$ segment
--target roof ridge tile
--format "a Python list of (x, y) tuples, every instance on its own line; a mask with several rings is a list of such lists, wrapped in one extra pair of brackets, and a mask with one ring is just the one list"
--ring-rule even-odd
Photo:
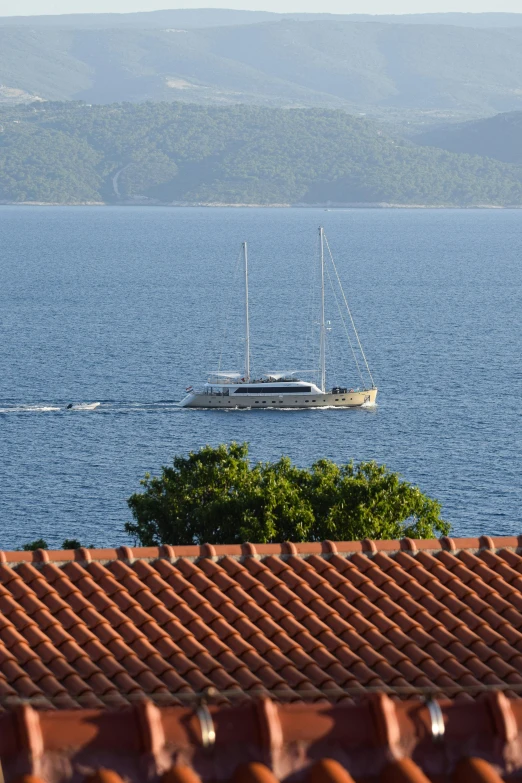
[(335, 554), (350, 556), (360, 553), (370, 557), (378, 553), (385, 553), (389, 556), (401, 551), (415, 554), (421, 551), (450, 552), (471, 551), (471, 552), (508, 550), (516, 552), (522, 549), (522, 537), (494, 537), (483, 535), (478, 538), (455, 538), (444, 536), (439, 539), (418, 539), (406, 538), (393, 540), (327, 541), (311, 543), (252, 544), (216, 545), (205, 544), (173, 547), (169, 545), (135, 548), (124, 545), (117, 548), (101, 549), (88, 549), (84, 547), (74, 550), (38, 550), (26, 552), (12, 551), (0, 551), (0, 565), (15, 566), (25, 563), (31, 563), (38, 566), (46, 563), (89, 562), (108, 562), (112, 561), (133, 562), (138, 559), (153, 561), (157, 559), (166, 559), (170, 561), (181, 558), (196, 560), (203, 558), (220, 558), (228, 556), (237, 558), (260, 557), (269, 555), (284, 558), (289, 555), (305, 557), (313, 554), (327, 558)]

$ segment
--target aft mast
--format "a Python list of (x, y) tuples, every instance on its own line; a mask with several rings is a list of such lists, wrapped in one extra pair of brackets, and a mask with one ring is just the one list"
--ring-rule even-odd
[(320, 385), (321, 391), (325, 394), (326, 386), (326, 336), (325, 313), (325, 289), (324, 266), (324, 231), (323, 227), (319, 227), (320, 241), (321, 269), (321, 311), (320, 334), (320, 375), (321, 373)]
[(248, 277), (248, 257), (247, 242), (243, 242), (244, 272), (245, 298), (245, 380), (250, 381), (250, 348), (249, 325), (249, 300)]

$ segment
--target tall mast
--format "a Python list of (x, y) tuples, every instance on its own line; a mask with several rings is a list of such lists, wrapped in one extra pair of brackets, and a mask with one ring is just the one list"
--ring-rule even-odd
[(243, 247), (244, 265), (245, 300), (245, 378), (248, 382), (250, 379), (250, 349), (249, 326), (249, 302), (248, 279), (248, 261), (247, 242), (244, 242), (242, 246)]
[(324, 266), (324, 231), (323, 227), (319, 227), (320, 241), (321, 269), (321, 312), (320, 335), (320, 357), (321, 389), (323, 393), (325, 393), (326, 387), (326, 337), (325, 314), (325, 289)]

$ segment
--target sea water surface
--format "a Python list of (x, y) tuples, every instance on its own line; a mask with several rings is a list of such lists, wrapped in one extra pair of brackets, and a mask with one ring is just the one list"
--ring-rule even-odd
[[(377, 459), (440, 500), (455, 535), (522, 534), (521, 346), (522, 342), (522, 211), (368, 210), (51, 207), (0, 207), (0, 541), (5, 550), (41, 536), (56, 547), (68, 536), (99, 547), (129, 543), (122, 526), (131, 517), (125, 502), (147, 470), (155, 474), (175, 456), (209, 443), (248, 441), (253, 460), (273, 460), (286, 453), (302, 466), (324, 456), (340, 462)], [(310, 307), (318, 225), (325, 227), (380, 395), (375, 409), (286, 411), (201, 411), (176, 408), (188, 384), (198, 385), (218, 363), (223, 344), (222, 369), (235, 369), (241, 361), (242, 293), (237, 261), (241, 241), (247, 239), (250, 251), (251, 343), (255, 369), (308, 369), (307, 341), (315, 316)], [(357, 385), (351, 362), (347, 360), (328, 382)]]

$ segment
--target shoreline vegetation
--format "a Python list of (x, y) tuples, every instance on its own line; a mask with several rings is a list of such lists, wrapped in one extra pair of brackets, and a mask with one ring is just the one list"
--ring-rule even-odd
[(0, 203), (9, 204), (244, 207), (395, 208), (489, 208), (522, 207), (522, 164), (421, 145), (391, 134), (372, 120), (329, 109), (274, 109), (241, 105), (221, 107), (163, 103), (89, 105), (76, 102), (25, 105), (7, 109), (0, 106)]
[(400, 209), (453, 210), (522, 210), (522, 204), (506, 205), (484, 204), (459, 205), (421, 204), (363, 203), (320, 203), (316, 204), (252, 203), (220, 203), (204, 202), (184, 203), (136, 201), (128, 202), (54, 202), (32, 201), (17, 202), (0, 201), (0, 206), (19, 206), (66, 207), (92, 206), (111, 207), (115, 206), (124, 207), (145, 207), (197, 208), (272, 209), (276, 208), (287, 209), (324, 209), (328, 211), (351, 209)]

